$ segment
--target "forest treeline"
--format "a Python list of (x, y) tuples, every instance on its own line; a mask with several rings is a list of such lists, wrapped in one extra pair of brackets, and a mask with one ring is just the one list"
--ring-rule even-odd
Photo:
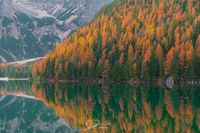
[(103, 8), (94, 20), (84, 26), (70, 36), (59, 45), (52, 51), (48, 53), (44, 59), (35, 63), (32, 72), (33, 78), (42, 80), (43, 79), (53, 79), (57, 80), (62, 79), (99, 79), (126, 80), (133, 78), (142, 78), (144, 79), (157, 78), (169, 75), (176, 77), (196, 77), (200, 76), (200, 7), (200, 0), (115, 0), (113, 3)]
[(31, 70), (33, 65), (31, 64), (13, 64), (11, 65), (6, 63), (2, 63), (1, 65), (0, 63), (0, 77), (4, 77), (15, 78), (30, 78), (31, 76)]

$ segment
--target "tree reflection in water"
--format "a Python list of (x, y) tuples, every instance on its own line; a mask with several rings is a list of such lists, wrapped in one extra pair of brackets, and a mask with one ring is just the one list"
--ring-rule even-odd
[[(171, 89), (154, 85), (139, 86), (134, 86), (122, 84), (102, 86), (103, 85), (93, 85), (71, 84), (33, 84), (32, 89), (34, 96), (41, 99), (47, 107), (54, 109), (57, 115), (65, 119), (68, 123), (82, 132), (88, 129), (92, 132), (98, 132), (119, 133), (123, 132), (127, 133), (132, 132), (143, 132), (147, 133), (154, 132), (160, 133), (189, 132), (200, 132), (200, 89), (197, 87), (187, 87), (187, 88), (176, 86)], [(90, 120), (95, 120), (97, 121), (90, 122), (89, 129), (87, 123)], [(105, 127), (107, 128), (100, 128)]]

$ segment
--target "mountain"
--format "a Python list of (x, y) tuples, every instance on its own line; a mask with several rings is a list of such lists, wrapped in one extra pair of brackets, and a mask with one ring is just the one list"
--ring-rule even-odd
[(55, 0), (0, 0), (0, 62), (3, 62), (30, 58), (42, 56), (55, 46), (59, 42), (63, 40), (63, 39), (85, 23), (92, 19), (92, 18), (100, 8), (110, 2), (112, 0)]
[(60, 132), (71, 133), (76, 132), (62, 119), (56, 116), (52, 109), (51, 110), (45, 107), (45, 106), (41, 101), (22, 97), (10, 96), (0, 96), (0, 114), (1, 112), (0, 121), (0, 132), (7, 132), (11, 133), (20, 132), (38, 132), (51, 133)]
[(38, 79), (53, 79), (57, 80), (62, 79), (70, 80), (77, 79), (100, 79), (125, 80), (129, 80), (133, 78), (143, 78), (147, 79), (158, 78), (168, 76), (172, 76), (176, 78), (181, 77), (200, 77), (200, 7), (200, 1), (196, 0), (131, 0), (115, 0), (113, 3), (102, 9), (95, 20), (84, 26), (72, 35), (66, 39), (51, 52), (41, 61), (35, 63), (32, 73), (34, 78)]

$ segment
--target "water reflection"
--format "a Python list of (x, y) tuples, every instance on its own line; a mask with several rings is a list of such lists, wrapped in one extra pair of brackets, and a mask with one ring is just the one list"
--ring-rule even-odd
[(104, 86), (100, 85), (64, 84), (37, 84), (33, 84), (32, 89), (33, 95), (43, 101), (47, 107), (53, 109), (58, 116), (62, 118), (73, 127), (77, 129), (81, 132), (94, 132), (123, 133), (136, 132), (143, 133), (158, 132), (156, 133), (193, 132), (195, 133), (200, 132), (200, 89), (197, 87), (187, 87), (187, 88), (176, 86), (171, 89), (168, 89), (164, 87), (159, 87), (155, 85), (148, 85), (144, 86), (140, 85), (136, 86), (124, 85), (110, 85)]
[(30, 88), (31, 88), (32, 83), (28, 81), (17, 81), (1, 82), (0, 80), (0, 94), (7, 94), (5, 95), (10, 94), (23, 94), (21, 93), (28, 95), (30, 95), (31, 97), (32, 93), (32, 92)]
[(75, 132), (66, 122), (64, 119), (59, 117), (55, 115), (55, 112), (51, 109), (47, 108), (40, 100), (40, 99), (35, 98), (32, 94), (33, 94), (31, 90), (31, 84), (27, 82), (21, 82), (23, 81), (17, 82), (13, 81), (11, 82), (0, 82), (0, 132), (3, 133), (33, 133), (31, 132), (40, 133), (71, 133)]

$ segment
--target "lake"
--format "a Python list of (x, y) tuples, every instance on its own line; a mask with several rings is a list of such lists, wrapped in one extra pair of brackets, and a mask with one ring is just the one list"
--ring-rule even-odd
[(196, 133), (200, 132), (200, 88), (197, 86), (187, 86), (175, 85), (171, 88), (153, 84), (139, 84), (135, 85), (123, 84), (106, 85), (90, 84), (67, 84), (61, 83), (57, 84), (43, 83), (33, 83), (26, 81), (11, 81), (9, 82), (0, 82), (0, 132), (3, 133), (28, 132), (45, 133), (63, 133), (88, 132), (125, 133), (133, 132), (140, 133), (149, 133), (153, 132), (162, 133), (178, 133), (191, 132)]

